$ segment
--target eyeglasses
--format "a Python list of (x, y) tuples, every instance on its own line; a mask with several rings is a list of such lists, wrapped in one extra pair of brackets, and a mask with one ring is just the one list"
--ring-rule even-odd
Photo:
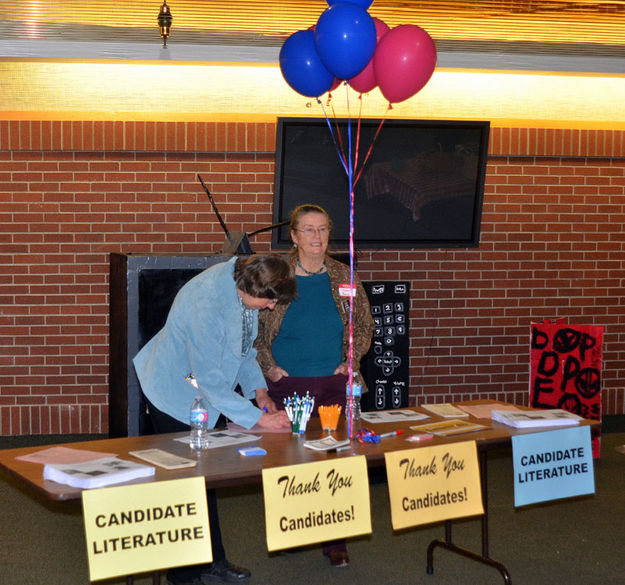
[(315, 228), (311, 227), (307, 227), (303, 229), (299, 229), (295, 230), (304, 234), (308, 237), (313, 237), (317, 232), (321, 236), (325, 236), (329, 234), (329, 228), (325, 227)]

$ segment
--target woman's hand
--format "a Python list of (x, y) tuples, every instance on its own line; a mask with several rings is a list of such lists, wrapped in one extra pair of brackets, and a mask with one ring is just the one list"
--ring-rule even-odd
[(282, 377), (286, 377), (289, 375), (287, 371), (280, 367), (274, 365), (267, 370), (266, 375), (273, 383), (278, 382)]
[(275, 413), (269, 413), (263, 412), (263, 413), (257, 423), (260, 427), (275, 430), (291, 431), (291, 423), (285, 411), (279, 411)]
[(348, 375), (349, 369), (348, 364), (347, 362), (343, 362), (335, 369), (334, 374), (335, 375), (339, 374)]
[(263, 388), (258, 388), (255, 392), (255, 397), (258, 407), (268, 413), (274, 413), (278, 411), (277, 407), (274, 401), (270, 398), (268, 394), (267, 389)]

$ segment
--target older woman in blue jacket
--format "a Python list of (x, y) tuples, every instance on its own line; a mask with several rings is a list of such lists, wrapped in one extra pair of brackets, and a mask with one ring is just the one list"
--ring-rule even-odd
[[(292, 269), (284, 259), (275, 255), (238, 258), (214, 265), (189, 281), (177, 294), (163, 328), (142, 348), (133, 361), (155, 430), (160, 433), (188, 430), (190, 405), (198, 392), (206, 399), (209, 411), (209, 427), (224, 426), (226, 418), (249, 429), (255, 424), (268, 428), (290, 430), (290, 422), (285, 412), (278, 409), (267, 393), (265, 379), (256, 360), (256, 351), (253, 346), (258, 330), (258, 311), (291, 302), (295, 295), (296, 285)], [(214, 490), (207, 490), (213, 563), (173, 569), (168, 572), (168, 582), (172, 585), (200, 584), (206, 582), (244, 582), (250, 578), (250, 572), (227, 562), (222, 542)], [(185, 379), (191, 372), (197, 381), (197, 390)], [(250, 402), (254, 397), (258, 406)], [(235, 391), (238, 385), (242, 393)]]

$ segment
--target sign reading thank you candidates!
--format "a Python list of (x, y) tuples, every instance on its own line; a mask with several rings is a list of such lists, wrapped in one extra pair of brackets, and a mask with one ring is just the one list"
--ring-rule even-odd
[(371, 521), (369, 495), (369, 485), (365, 457), (359, 456), (283, 467), (263, 469), (262, 474), (265, 505), (267, 548), (272, 551), (346, 537), (371, 533)]
[(474, 441), (385, 453), (391, 510), (392, 524), (395, 530), (434, 522), (484, 513), (483, 507), (476, 445)]

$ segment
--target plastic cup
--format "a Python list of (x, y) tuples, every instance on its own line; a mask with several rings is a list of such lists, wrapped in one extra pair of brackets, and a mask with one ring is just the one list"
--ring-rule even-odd
[(324, 431), (331, 432), (336, 431), (342, 408), (339, 404), (336, 404), (328, 406), (322, 406), (318, 407), (318, 412), (322, 428)]

